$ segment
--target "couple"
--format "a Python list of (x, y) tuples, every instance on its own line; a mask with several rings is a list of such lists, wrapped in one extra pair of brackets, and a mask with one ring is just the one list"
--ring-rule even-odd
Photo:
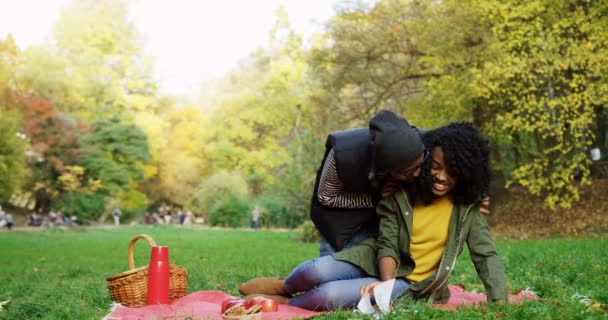
[[(280, 302), (312, 310), (329, 310), (354, 307), (365, 292), (372, 293), (374, 287), (384, 281), (395, 279), (391, 300), (424, 299), (434, 302), (444, 302), (448, 300), (447, 280), (466, 241), (476, 269), (488, 293), (489, 301), (506, 300), (506, 276), (495, 249), (485, 216), (480, 213), (479, 201), (488, 190), (489, 178), (489, 143), (471, 123), (456, 123), (422, 133), (422, 141), (405, 120), (388, 111), (382, 111), (370, 121), (371, 184), (382, 183), (381, 194), (371, 192), (371, 197), (362, 199), (374, 202), (381, 198), (376, 206), (376, 216), (365, 217), (370, 224), (377, 223), (377, 229), (367, 226), (367, 230), (354, 229), (349, 231), (351, 236), (330, 234), (317, 218), (315, 223), (335, 252), (302, 263), (285, 278), (257, 278), (238, 286), (244, 295), (265, 295)], [(356, 157), (342, 158), (333, 156), (338, 168), (356, 168)], [(336, 149), (337, 144), (332, 144), (333, 148), (327, 151), (345, 154), (344, 150), (353, 150), (342, 144), (345, 149)], [(349, 195), (360, 206), (362, 192)], [(356, 178), (338, 170), (339, 180)], [(368, 213), (353, 206), (353, 220), (357, 220), (356, 214)], [(315, 190), (324, 178), (324, 171), (319, 173)], [(356, 234), (371, 234), (359, 243)], [(402, 161), (401, 166), (393, 161), (399, 157)], [(319, 189), (316, 199), (323, 200)], [(325, 164), (330, 159), (326, 154)]]

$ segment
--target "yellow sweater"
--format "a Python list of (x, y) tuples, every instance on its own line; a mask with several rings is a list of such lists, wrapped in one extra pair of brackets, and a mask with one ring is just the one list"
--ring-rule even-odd
[(413, 222), (411, 239), (410, 244), (410, 252), (416, 264), (415, 268), (412, 273), (406, 276), (406, 279), (411, 282), (418, 282), (430, 276), (438, 267), (446, 245), (448, 237), (448, 228), (453, 206), (452, 197), (444, 196), (427, 205), (420, 203), (415, 206), (413, 212)]

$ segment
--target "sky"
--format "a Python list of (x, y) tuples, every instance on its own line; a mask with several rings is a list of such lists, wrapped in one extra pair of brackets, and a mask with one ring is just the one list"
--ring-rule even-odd
[[(171, 94), (185, 97), (194, 97), (200, 93), (202, 81), (216, 79), (227, 73), (237, 65), (239, 59), (246, 56), (257, 48), (268, 44), (269, 33), (275, 21), (275, 12), (281, 5), (287, 10), (291, 24), (298, 33), (308, 40), (314, 32), (321, 31), (323, 24), (333, 15), (335, 0), (136, 0), (132, 2), (130, 12), (135, 26), (143, 40), (143, 51), (154, 59), (156, 75), (162, 93)], [(71, 0), (0, 0), (0, 37), (4, 38), (8, 33), (12, 34), (21, 49), (47, 41), (50, 37), (53, 26), (59, 16), (61, 8), (69, 4)]]

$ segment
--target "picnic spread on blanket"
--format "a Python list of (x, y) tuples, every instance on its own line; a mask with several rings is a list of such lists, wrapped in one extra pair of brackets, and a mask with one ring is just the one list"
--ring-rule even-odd
[[(157, 246), (155, 242), (149, 235), (141, 234), (132, 238), (129, 244), (128, 255), (129, 270), (107, 278), (107, 285), (114, 302), (109, 313), (103, 320), (160, 319), (164, 318), (179, 319), (195, 318), (234, 320), (253, 320), (262, 319), (267, 320), (301, 318), (308, 318), (322, 313), (284, 304), (278, 305), (274, 302), (265, 302), (266, 298), (256, 297), (247, 301), (220, 291), (197, 291), (187, 294), (188, 276), (186, 269), (169, 263), (169, 248), (165, 246)], [(487, 302), (487, 294), (466, 291), (463, 285), (449, 285), (450, 297), (446, 304), (436, 304), (432, 306), (440, 309), (453, 310), (462, 305), (476, 305)], [(363, 313), (389, 312), (390, 296), (392, 289), (392, 281), (386, 281), (383, 285), (375, 287), (374, 294), (379, 310), (373, 308), (368, 295), (362, 298), (356, 310)], [(140, 239), (145, 239), (152, 246), (149, 265), (136, 268), (133, 258), (133, 251), (135, 244)], [(523, 290), (514, 295), (508, 295), (508, 303), (522, 303), (525, 299), (538, 300), (533, 292)]]

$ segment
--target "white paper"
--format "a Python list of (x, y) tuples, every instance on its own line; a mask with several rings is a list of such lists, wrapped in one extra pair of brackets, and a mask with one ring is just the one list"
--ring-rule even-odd
[(374, 308), (371, 303), (371, 299), (369, 294), (367, 293), (366, 292), (359, 302), (357, 306), (357, 309), (361, 312), (365, 314), (372, 314), (375, 312)]
[[(376, 286), (373, 290), (376, 303), (382, 313), (386, 313), (390, 312), (390, 304), (391, 296), (395, 281), (395, 278), (381, 283), (380, 285)], [(377, 313), (371, 303), (371, 296), (366, 292), (357, 305), (357, 309), (361, 312), (365, 314), (372, 314)]]
[(384, 314), (390, 312), (390, 307), (391, 295), (394, 287), (395, 279), (391, 279), (382, 283), (374, 288), (374, 294), (375, 300), (377, 305)]

